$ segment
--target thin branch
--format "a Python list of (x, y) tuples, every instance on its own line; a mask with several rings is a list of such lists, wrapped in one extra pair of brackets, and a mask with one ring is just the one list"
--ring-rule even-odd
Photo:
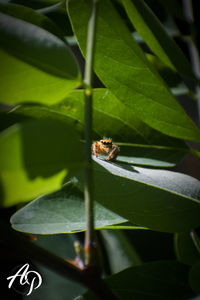
[(85, 106), (85, 159), (86, 163), (85, 172), (85, 187), (84, 191), (85, 201), (85, 210), (86, 216), (87, 228), (85, 236), (85, 245), (86, 265), (92, 265), (94, 261), (95, 244), (94, 241), (94, 216), (93, 201), (92, 188), (93, 184), (92, 167), (91, 151), (92, 137), (92, 84), (93, 70), (94, 52), (95, 42), (96, 23), (97, 5), (97, 0), (91, 0), (91, 11), (90, 18), (88, 24), (87, 45), (86, 58), (84, 78)]

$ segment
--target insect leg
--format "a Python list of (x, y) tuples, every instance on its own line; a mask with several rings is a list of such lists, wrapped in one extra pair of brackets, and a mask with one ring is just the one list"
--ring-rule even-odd
[(92, 149), (92, 155), (96, 155), (94, 156), (98, 157), (98, 153), (99, 147), (97, 142), (95, 142), (94, 144), (93, 142)]
[(116, 148), (112, 148), (114, 149), (111, 151), (106, 159), (108, 161), (114, 158), (116, 158), (116, 156), (117, 156), (119, 152), (118, 147), (114, 147)]

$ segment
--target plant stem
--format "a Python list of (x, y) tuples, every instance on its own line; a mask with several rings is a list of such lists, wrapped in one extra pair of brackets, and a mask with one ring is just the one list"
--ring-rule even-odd
[(193, 229), (190, 233), (191, 237), (196, 248), (200, 255), (200, 241), (195, 231)]
[[(188, 40), (188, 45), (190, 56), (190, 58), (193, 70), (198, 80), (200, 79), (200, 67), (199, 52), (197, 47), (197, 43), (195, 43), (196, 38), (194, 32), (194, 30), (192, 30), (192, 25), (191, 27), (191, 35), (187, 38)], [(183, 7), (186, 18), (190, 24), (194, 24), (193, 6), (192, 1), (193, 0), (183, 0)], [(200, 89), (198, 85), (196, 85), (195, 92), (197, 100), (197, 106), (198, 118), (200, 121)]]
[(46, 14), (58, 11), (63, 7), (64, 7), (64, 2), (59, 2), (53, 5), (38, 9), (36, 11), (41, 14)]
[(84, 187), (85, 204), (86, 224), (87, 228), (85, 236), (85, 265), (93, 265), (93, 260), (95, 247), (94, 238), (94, 213), (93, 204), (92, 185), (93, 187), (92, 179), (93, 181), (92, 170), (91, 148), (92, 140), (92, 86), (93, 66), (94, 56), (95, 38), (96, 24), (97, 4), (97, 0), (91, 0), (91, 11), (90, 18), (88, 24), (87, 45), (86, 58), (84, 78), (84, 83), (85, 105), (85, 159), (86, 163), (85, 172), (85, 189)]

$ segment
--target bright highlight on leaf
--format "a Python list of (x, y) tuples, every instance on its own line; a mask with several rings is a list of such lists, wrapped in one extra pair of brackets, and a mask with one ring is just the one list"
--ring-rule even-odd
[[(74, 56), (67, 44), (58, 35), (56, 29), (52, 26), (51, 22), (45, 19), (43, 21), (48, 23), (43, 28), (38, 26), (41, 21), (42, 17), (30, 9), (24, 9), (24, 14), (19, 10), (18, 6), (11, 6), (11, 12), (3, 4), (0, 8), (0, 16), (1, 50), (0, 54), (1, 66), (1, 74), (0, 101), (11, 104), (27, 101), (38, 102), (47, 104), (56, 102), (62, 99), (73, 89), (77, 87), (81, 83), (79, 69), (78, 65)], [(45, 29), (50, 27), (50, 32)], [(30, 14), (28, 19), (27, 12)], [(52, 32), (56, 32), (55, 36)]]
[(66, 175), (73, 173), (82, 167), (83, 163), (82, 152), (82, 146), (79, 141), (76, 133), (72, 127), (63, 123), (56, 121), (33, 121), (19, 125), (15, 125), (2, 132), (0, 136), (0, 183), (1, 205), (7, 207), (25, 201), (29, 201), (42, 194), (53, 191), (60, 188)]

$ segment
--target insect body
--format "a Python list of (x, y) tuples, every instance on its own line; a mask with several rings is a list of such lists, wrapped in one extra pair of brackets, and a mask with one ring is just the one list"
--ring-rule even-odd
[(112, 139), (109, 139), (105, 138), (99, 141), (95, 141), (92, 145), (92, 153), (94, 156), (95, 154), (97, 158), (99, 154), (102, 155), (107, 155), (107, 156), (106, 160), (108, 161), (112, 159), (115, 159), (119, 153), (119, 147), (117, 145), (113, 144)]

